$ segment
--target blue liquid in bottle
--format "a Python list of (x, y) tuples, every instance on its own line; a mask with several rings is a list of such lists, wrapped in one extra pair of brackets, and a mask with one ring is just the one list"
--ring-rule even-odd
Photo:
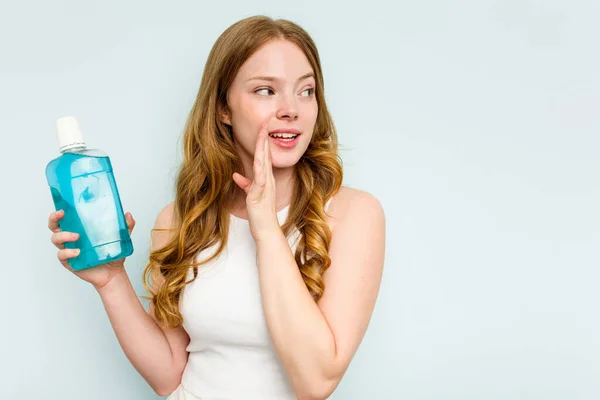
[(82, 270), (124, 258), (132, 254), (134, 249), (128, 230), (119, 194), (109, 156), (97, 149), (88, 149), (83, 141), (76, 121), (72, 116), (57, 120), (57, 126), (60, 148), (62, 155), (48, 163), (45, 173), (56, 210), (64, 210), (64, 216), (59, 222), (60, 230), (70, 232), (74, 232), (80, 235), (78, 241), (65, 243), (65, 248), (80, 248), (80, 253), (77, 257), (69, 259), (69, 265), (75, 270)]

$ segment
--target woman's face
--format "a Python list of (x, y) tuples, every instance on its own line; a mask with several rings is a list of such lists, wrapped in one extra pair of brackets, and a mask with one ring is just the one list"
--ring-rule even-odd
[[(284, 40), (271, 40), (258, 49), (240, 68), (227, 94), (229, 110), (223, 117), (223, 121), (232, 127), (234, 140), (248, 176), (252, 165), (257, 137), (262, 122), (267, 121), (266, 128), (269, 134), (273, 168), (287, 168), (295, 165), (307, 149), (312, 136), (318, 112), (318, 107), (315, 95), (315, 83), (314, 72), (305, 55), (295, 44)], [(274, 137), (280, 129), (294, 130), (299, 133), (294, 139)]]

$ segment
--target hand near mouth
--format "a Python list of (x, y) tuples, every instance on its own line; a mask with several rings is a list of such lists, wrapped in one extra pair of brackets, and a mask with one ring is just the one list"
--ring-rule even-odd
[(277, 217), (275, 201), (275, 180), (273, 175), (272, 166), (269, 135), (266, 129), (267, 122), (264, 122), (261, 126), (259, 134), (257, 138), (253, 167), (255, 179), (251, 180), (236, 172), (232, 176), (235, 182), (246, 194), (246, 205), (251, 232), (254, 239), (258, 240), (266, 236), (270, 235), (275, 231), (280, 231), (280, 226)]

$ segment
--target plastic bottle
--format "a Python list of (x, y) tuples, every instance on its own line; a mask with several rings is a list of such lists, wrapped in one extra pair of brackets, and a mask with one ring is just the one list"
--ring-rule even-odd
[(97, 149), (88, 149), (84, 140), (76, 119), (70, 116), (57, 119), (56, 125), (60, 156), (48, 163), (45, 172), (56, 211), (64, 209), (64, 217), (58, 222), (62, 231), (74, 232), (80, 235), (78, 241), (65, 243), (65, 248), (80, 248), (79, 256), (69, 259), (69, 264), (73, 270), (82, 270), (127, 257), (133, 253), (133, 245), (128, 230), (110, 159), (107, 154)]

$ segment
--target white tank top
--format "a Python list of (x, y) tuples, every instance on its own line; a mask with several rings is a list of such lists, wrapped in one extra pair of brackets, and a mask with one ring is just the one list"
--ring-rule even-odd
[[(248, 221), (231, 215), (230, 231), (227, 245), (217, 259), (198, 267), (198, 277), (184, 288), (180, 301), (180, 310), (183, 316), (183, 326), (191, 339), (188, 346), (189, 358), (182, 377), (182, 387), (196, 397), (206, 400), (242, 399), (253, 400), (278, 400), (297, 399), (271, 342), (262, 308), (256, 254), (256, 244), (251, 235)], [(294, 251), (301, 234), (294, 229), (287, 240)], [(200, 253), (197, 259), (206, 259), (213, 254), (217, 245)], [(285, 221), (289, 206), (276, 213), (281, 226)], [(193, 278), (193, 271), (190, 267), (187, 279)]]

